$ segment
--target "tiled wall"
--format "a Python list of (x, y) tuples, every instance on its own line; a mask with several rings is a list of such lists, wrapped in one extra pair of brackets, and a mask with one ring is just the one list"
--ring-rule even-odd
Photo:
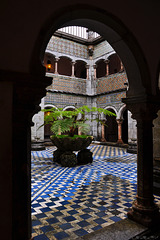
[(76, 106), (78, 107), (83, 105), (87, 105), (87, 98), (82, 96), (78, 96), (74, 95), (57, 93), (47, 93), (46, 97), (45, 98), (45, 105), (48, 104), (52, 104), (57, 107), (63, 108), (67, 106)]
[[(52, 36), (47, 46), (47, 49), (50, 50), (61, 53), (67, 54), (73, 56), (82, 58), (87, 59), (89, 58), (87, 48), (87, 46), (83, 44), (79, 43), (66, 39), (61, 38), (54, 36)], [(94, 46), (94, 50), (93, 59), (99, 58), (101, 56), (107, 54), (105, 53), (109, 53), (114, 50), (113, 49), (106, 40)]]
[(52, 85), (47, 88), (48, 89), (58, 90), (61, 91), (75, 93), (86, 94), (86, 81), (85, 79), (75, 78), (67, 76), (59, 75), (51, 75), (53, 78)]
[(113, 51), (113, 48), (109, 45), (107, 41), (104, 41), (94, 46), (94, 53), (93, 58), (97, 58), (103, 55), (112, 51)]
[(78, 57), (86, 59), (88, 58), (87, 46), (84, 45), (73, 41), (61, 38), (54, 36), (53, 35), (49, 42), (47, 46), (47, 49), (61, 53), (68, 54), (72, 56)]
[(125, 72), (121, 73), (120, 73), (109, 75), (108, 77), (104, 77), (97, 79), (97, 93), (101, 93), (115, 90), (120, 89), (126, 88), (125, 87), (124, 83), (128, 82), (127, 81), (127, 77)]
[(107, 106), (112, 106), (110, 105), (115, 104), (121, 102), (121, 99), (126, 97), (126, 93), (125, 91), (121, 91), (123, 92), (113, 93), (109, 94), (100, 96), (97, 97), (97, 105), (98, 107), (102, 107), (103, 108)]

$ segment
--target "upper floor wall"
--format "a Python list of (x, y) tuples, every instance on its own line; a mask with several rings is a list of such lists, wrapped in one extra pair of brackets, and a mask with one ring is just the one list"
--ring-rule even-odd
[(97, 79), (97, 94), (103, 93), (106, 92), (111, 92), (117, 90), (122, 90), (126, 89), (125, 83), (126, 85), (128, 81), (127, 78), (127, 76), (125, 72), (121, 73), (119, 73), (110, 75), (106, 77), (104, 77)]
[(93, 58), (94, 60), (98, 58), (107, 55), (105, 54), (109, 54), (109, 55), (114, 52), (115, 52), (113, 48), (111, 46), (107, 41), (102, 41), (102, 42), (94, 46), (94, 51)]
[(61, 75), (47, 74), (47, 76), (53, 77), (52, 83), (53, 84), (49, 86), (48, 85), (47, 90), (51, 90), (67, 93), (67, 92), (72, 93), (82, 94), (86, 94), (87, 82), (85, 79), (76, 78), (64, 76)]
[[(47, 76), (53, 77), (52, 84), (53, 85), (48, 86), (46, 90), (57, 91), (64, 93), (67, 92), (76, 94), (80, 94), (84, 95), (88, 94), (88, 90), (87, 88), (89, 87), (87, 79), (83, 79), (79, 78), (66, 76), (53, 74), (51, 73), (47, 73)], [(127, 77), (125, 72), (120, 73), (114, 74), (108, 76), (96, 79), (95, 93), (94, 95), (98, 94), (102, 94), (104, 93), (118, 91), (116, 90), (122, 91), (126, 91), (126, 89)]]
[(68, 55), (77, 57), (81, 58), (88, 59), (88, 55), (87, 46), (64, 38), (61, 38), (56, 36), (52, 36), (47, 46), (46, 50), (49, 50), (60, 53), (64, 54), (63, 53)]
[(60, 37), (54, 36), (53, 35), (47, 47), (45, 54), (43, 63), (46, 68), (46, 71), (51, 73), (79, 78), (91, 80), (98, 78), (104, 77), (118, 72), (123, 70), (123, 65), (120, 59), (111, 46), (105, 41), (99, 42), (93, 46), (94, 45), (86, 45), (81, 43), (77, 43), (73, 36), (71, 40), (65, 39), (65, 35)]
[[(55, 36), (53, 35), (50, 40), (47, 46), (46, 51), (51, 51), (54, 53), (52, 54), (60, 55), (55, 53), (59, 53), (64, 54), (67, 56), (71, 56), (72, 58), (76, 57), (81, 58), (86, 60), (90, 60), (89, 47), (90, 46), (88, 40), (86, 43), (84, 39), (83, 42), (83, 44), (75, 40), (73, 35), (71, 40), (65, 38), (65, 34), (63, 38), (63, 34), (62, 32), (61, 37)], [(115, 53), (114, 49), (111, 46), (106, 40), (105, 40), (93, 45), (91, 41), (91, 43), (92, 49), (93, 47), (93, 52), (92, 59), (94, 60), (98, 59), (97, 60), (101, 57), (104, 56), (107, 58), (106, 54), (108, 54), (108, 57), (111, 53)]]

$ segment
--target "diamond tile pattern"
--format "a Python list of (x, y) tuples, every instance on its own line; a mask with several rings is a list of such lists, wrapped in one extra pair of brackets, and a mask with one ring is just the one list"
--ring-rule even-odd
[[(131, 206), (136, 194), (136, 155), (126, 153), (125, 149), (98, 145), (92, 145), (88, 148), (93, 152), (93, 163), (91, 164), (69, 168), (62, 167), (52, 161), (53, 151), (57, 148), (53, 147), (49, 147), (44, 151), (32, 152), (32, 235), (37, 240), (44, 239), (70, 239), (74, 240), (84, 235), (109, 225), (126, 218), (126, 214)], [(156, 201), (160, 201), (160, 197), (156, 197)]]

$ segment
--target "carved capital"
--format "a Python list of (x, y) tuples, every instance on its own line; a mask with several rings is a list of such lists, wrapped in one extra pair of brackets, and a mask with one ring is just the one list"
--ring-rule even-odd
[(61, 59), (59, 57), (55, 57), (55, 62), (57, 62)]
[(71, 63), (73, 67), (76, 63), (76, 61), (73, 61)]
[(122, 119), (116, 119), (118, 125), (119, 123), (121, 126), (124, 120)]
[(142, 96), (144, 97), (130, 98), (126, 98), (121, 100), (126, 104), (128, 110), (130, 110), (132, 114), (132, 118), (137, 120), (137, 122), (140, 121), (152, 121), (157, 117), (157, 113), (160, 108), (160, 99), (156, 97), (152, 97)]
[(103, 61), (107, 64), (109, 64), (110, 60), (108, 59), (107, 59)]

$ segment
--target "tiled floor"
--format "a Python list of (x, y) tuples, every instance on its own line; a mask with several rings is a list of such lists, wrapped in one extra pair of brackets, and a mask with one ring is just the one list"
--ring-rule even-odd
[[(130, 207), (132, 202), (135, 198), (136, 192), (136, 155), (126, 153), (125, 149), (98, 145), (91, 145), (90, 148), (93, 153), (93, 163), (86, 165), (69, 168), (62, 167), (52, 162), (53, 151), (57, 148), (50, 147), (43, 151), (32, 152), (32, 220), (33, 236), (35, 240), (69, 239), (72, 240), (77, 239), (81, 236), (114, 223), (122, 219), (126, 218), (126, 214)], [(160, 201), (160, 197), (156, 197), (156, 201)]]

